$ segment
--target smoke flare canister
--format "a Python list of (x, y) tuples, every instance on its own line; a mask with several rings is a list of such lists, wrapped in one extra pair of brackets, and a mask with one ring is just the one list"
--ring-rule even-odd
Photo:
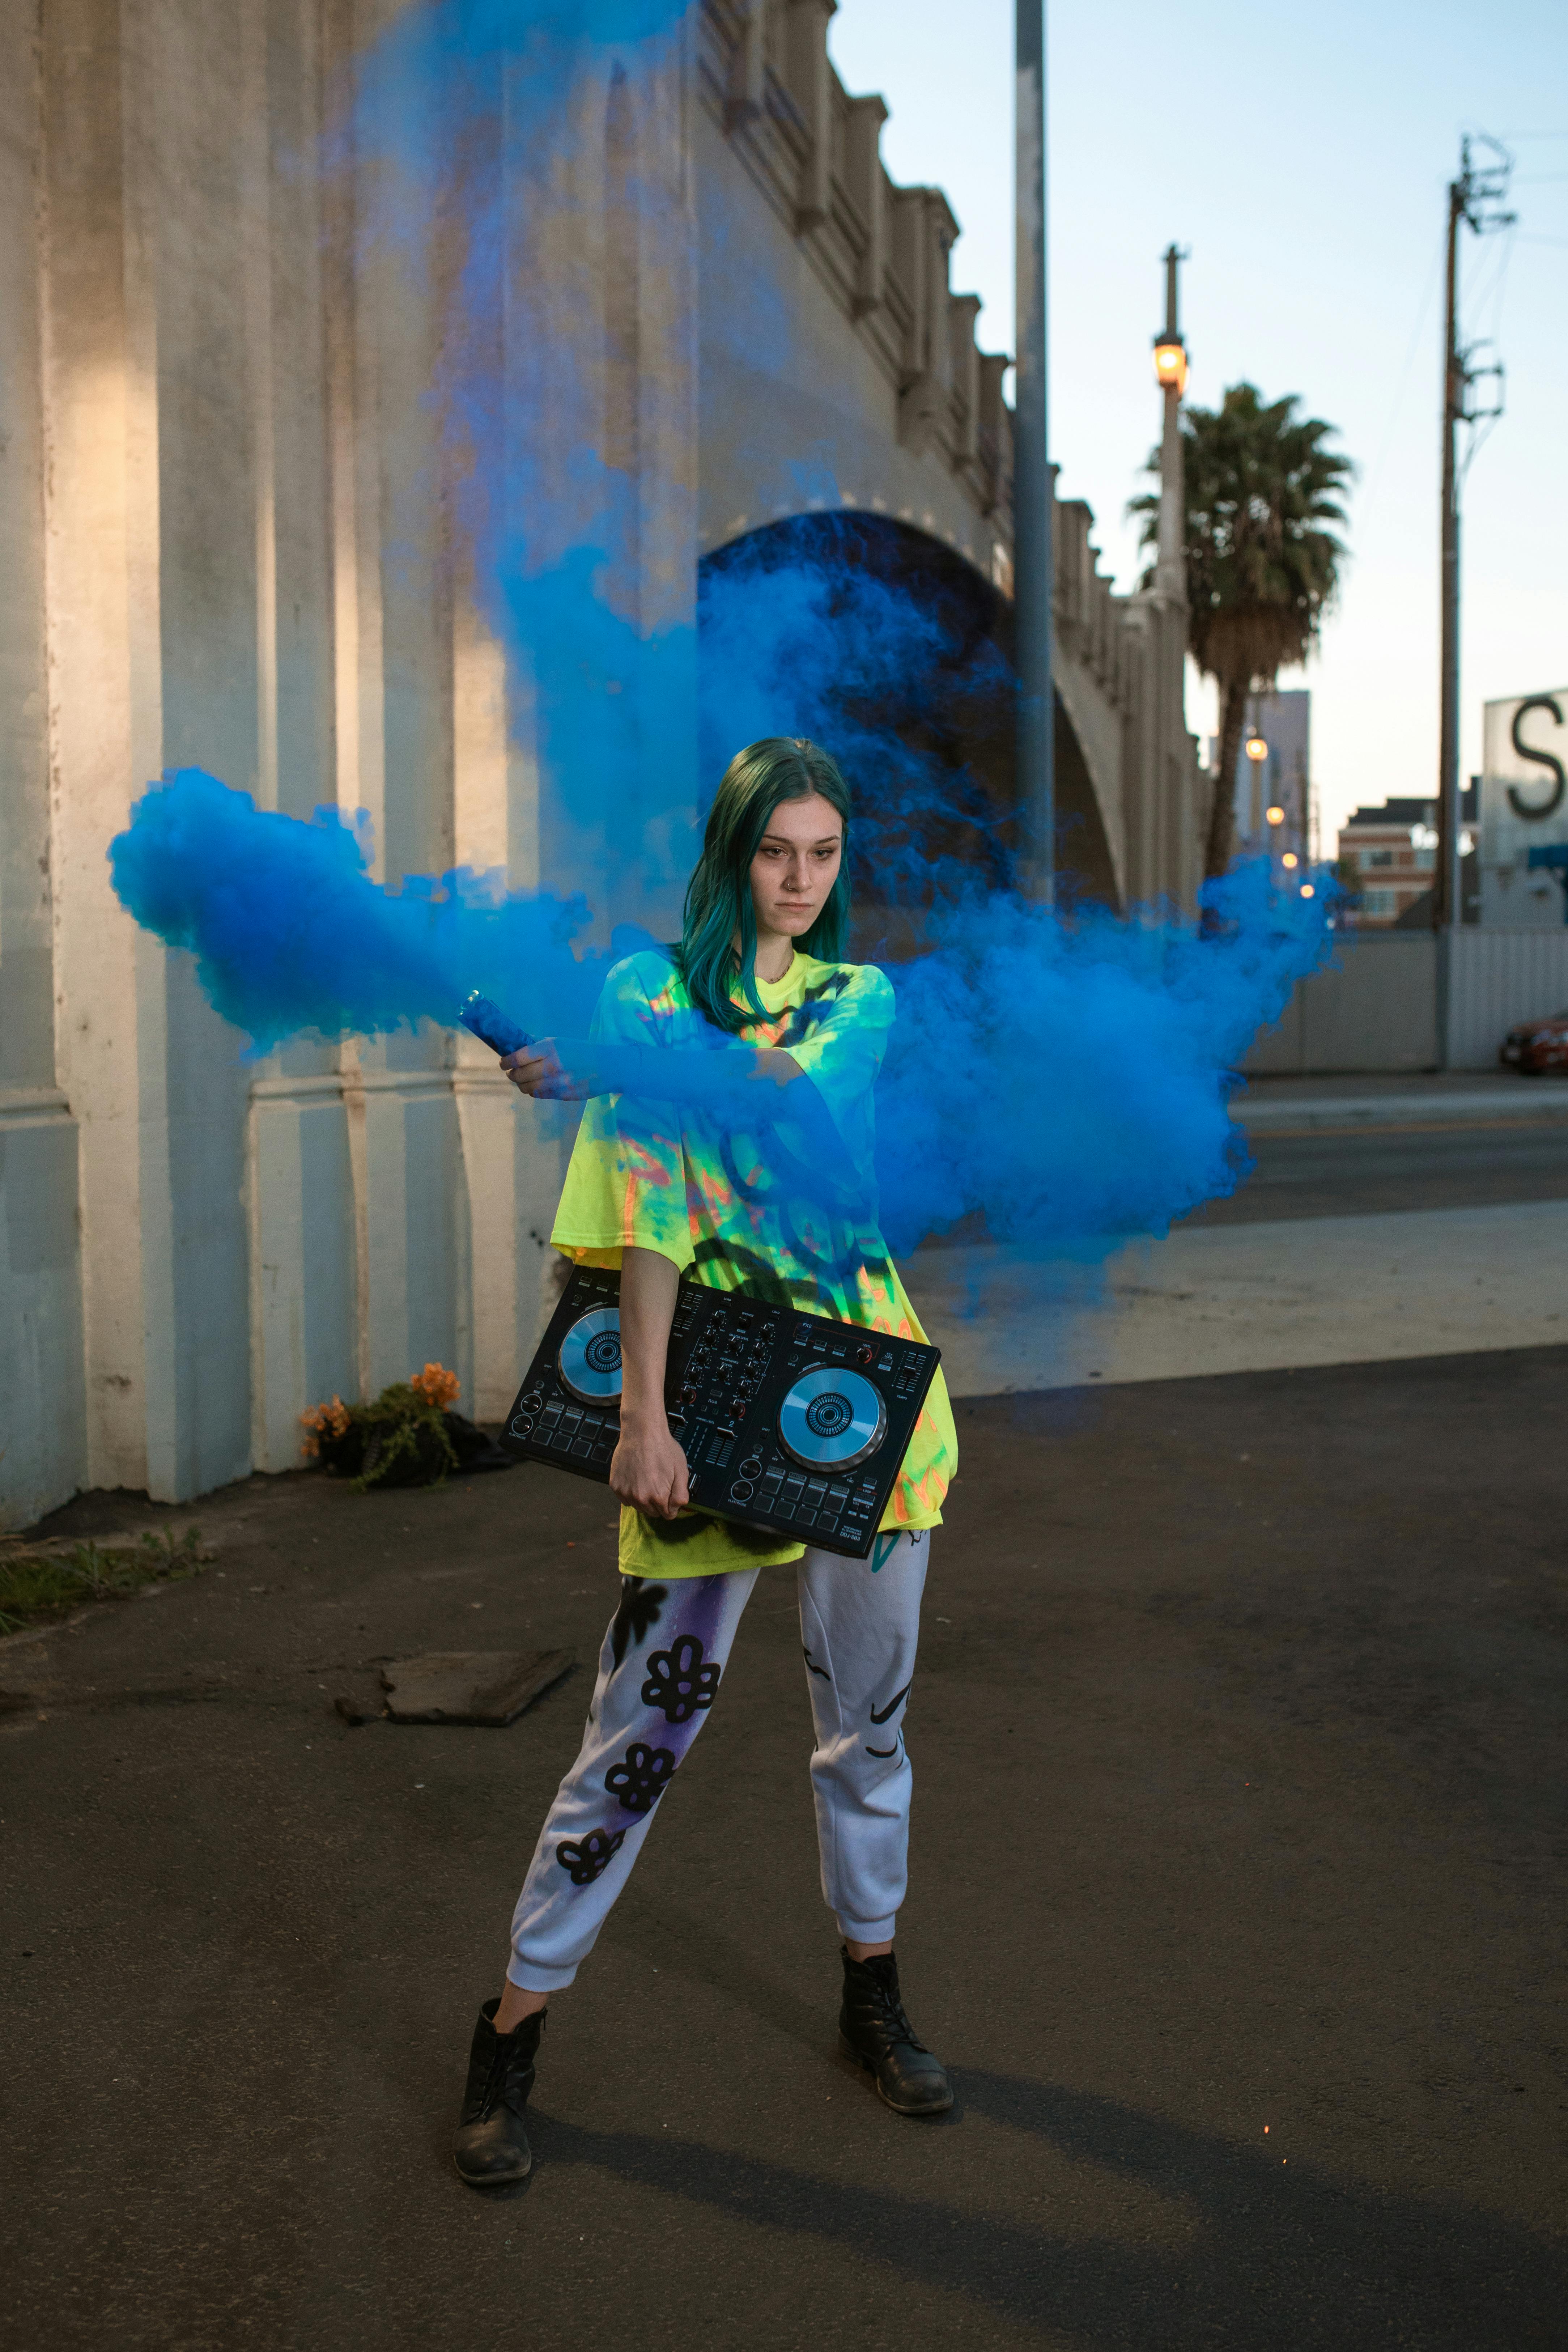
[(463, 1003), (458, 1016), (460, 1023), (502, 1057), (516, 1053), (533, 1042), (530, 1035), (519, 1026), (490, 999), (474, 990)]

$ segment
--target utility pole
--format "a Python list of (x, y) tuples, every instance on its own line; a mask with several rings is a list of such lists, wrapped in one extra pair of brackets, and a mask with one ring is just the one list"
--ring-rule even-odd
[(1049, 903), (1054, 896), (1055, 854), (1052, 477), (1048, 460), (1047, 364), (1046, 0), (1016, 0), (1016, 296), (1014, 490), (1015, 614), (1018, 685), (1016, 751), (1017, 791), (1027, 835), (1029, 877), (1034, 894)]
[[(1501, 366), (1474, 365), (1480, 345), (1461, 346), (1458, 316), (1460, 227), (1467, 225), (1478, 236), (1510, 226), (1515, 216), (1501, 209), (1511, 169), (1511, 158), (1499, 142), (1467, 136), (1462, 140), (1459, 173), (1448, 185), (1443, 383), (1441, 562), (1441, 686), (1436, 869), (1435, 877), (1435, 928), (1442, 934), (1462, 920), (1460, 879), (1461, 806), (1459, 789), (1459, 735), (1460, 492), (1465, 472), (1478, 443), (1472, 438), (1461, 457), (1458, 438), (1460, 425), (1473, 427), (1501, 414)], [(1438, 1057), (1447, 1066), (1447, 958), (1439, 951)], [(1474, 385), (1490, 378), (1500, 393), (1493, 405), (1478, 408), (1469, 398)], [(1479, 145), (1491, 150), (1494, 161), (1478, 163), (1473, 152)]]

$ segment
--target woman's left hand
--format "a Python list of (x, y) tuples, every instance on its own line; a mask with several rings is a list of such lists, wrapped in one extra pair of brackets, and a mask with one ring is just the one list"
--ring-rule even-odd
[(516, 1053), (502, 1057), (500, 1066), (510, 1082), (521, 1092), (533, 1098), (555, 1100), (584, 1100), (594, 1091), (589, 1085), (563, 1066), (552, 1040), (536, 1040)]

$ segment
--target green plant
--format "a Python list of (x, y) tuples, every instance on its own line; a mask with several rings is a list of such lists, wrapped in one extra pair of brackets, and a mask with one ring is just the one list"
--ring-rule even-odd
[(445, 1409), (459, 1390), (457, 1377), (437, 1364), (430, 1364), (407, 1381), (388, 1385), (372, 1404), (347, 1406), (338, 1398), (300, 1416), (307, 1432), (303, 1449), (333, 1474), (347, 1476), (361, 1493), (374, 1486), (438, 1485), (460, 1462), (449, 1425), (457, 1419)]
[[(1279, 669), (1303, 661), (1315, 644), (1338, 587), (1344, 548), (1329, 526), (1345, 520), (1340, 499), (1354, 473), (1351, 459), (1324, 446), (1336, 427), (1299, 415), (1295, 394), (1266, 404), (1254, 385), (1244, 382), (1227, 388), (1219, 409), (1188, 408), (1182, 420), (1189, 649), (1199, 668), (1219, 685), (1221, 718), (1215, 786), (1205, 851), (1205, 876), (1215, 879), (1228, 868), (1235, 851), (1234, 782), (1248, 693), (1273, 686)], [(1157, 546), (1160, 498), (1156, 491), (1131, 500), (1128, 512), (1142, 516), (1141, 544)], [(1154, 451), (1148, 470), (1159, 474), (1160, 452)]]
[(20, 1631), (25, 1625), (61, 1618), (91, 1601), (129, 1597), (153, 1582), (186, 1578), (200, 1572), (199, 1529), (191, 1526), (177, 1539), (167, 1530), (144, 1532), (134, 1547), (103, 1549), (89, 1539), (63, 1553), (0, 1555), (0, 1633)]

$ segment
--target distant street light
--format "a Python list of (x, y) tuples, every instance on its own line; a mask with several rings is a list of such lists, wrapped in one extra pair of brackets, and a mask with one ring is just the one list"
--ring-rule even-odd
[(1294, 870), (1300, 863), (1297, 854), (1292, 852), (1285, 852), (1281, 860), (1282, 866), (1288, 870)]
[(1300, 888), (1300, 895), (1304, 898), (1311, 898), (1315, 897), (1315, 890), (1314, 886), (1308, 884), (1303, 884)]
[(1247, 740), (1245, 747), (1247, 758), (1255, 762), (1260, 762), (1268, 757), (1268, 747), (1265, 740), (1259, 735), (1255, 734)]
[(1267, 821), (1270, 826), (1280, 826), (1285, 822), (1286, 811), (1279, 805), (1270, 805), (1266, 812)]
[(1155, 373), (1162, 389), (1173, 390), (1179, 398), (1184, 394), (1188, 373), (1188, 363), (1184, 345), (1180, 336), (1167, 332), (1157, 338), (1154, 347)]

